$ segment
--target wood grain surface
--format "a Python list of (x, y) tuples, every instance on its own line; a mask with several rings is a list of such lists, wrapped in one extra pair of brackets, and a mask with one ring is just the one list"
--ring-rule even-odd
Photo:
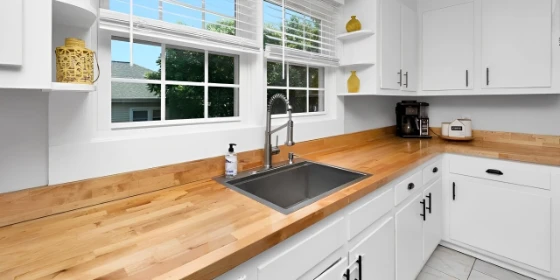
[[(136, 194), (130, 197), (119, 196), (112, 201), (69, 211), (0, 228), (0, 279), (212, 279), (319, 221), (443, 152), (515, 160), (560, 166), (560, 149), (533, 145), (523, 145), (478, 141), (466, 143), (448, 143), (438, 139), (424, 140), (398, 138), (379, 132), (321, 139), (294, 145), (294, 152), (304, 154), (307, 159), (374, 174), (370, 177), (324, 198), (289, 215), (284, 215), (215, 182), (209, 176), (223, 171), (222, 162), (208, 164), (191, 173), (188, 163), (166, 172), (156, 169), (129, 174), (123, 179), (118, 175), (100, 179), (111, 187), (107, 194), (119, 189), (117, 193)], [(127, 179), (146, 180), (142, 194), (127, 189)], [(34, 208), (33, 202), (42, 205), (39, 209), (46, 209), (48, 204), (28, 197), (19, 209)], [(165, 179), (150, 181), (146, 179), (161, 176), (173, 174), (174, 185), (163, 188)], [(49, 213), (78, 206), (78, 202), (70, 207), (52, 199), (60, 205)], [(70, 201), (64, 190), (59, 190), (61, 196)], [(285, 149), (278, 158), (284, 158), (289, 149)], [(250, 165), (259, 160), (254, 159), (242, 163)], [(174, 174), (191, 174), (196, 180), (189, 176), (181, 177)], [(260, 157), (259, 153), (246, 158)], [(70, 189), (82, 191), (84, 187)]]

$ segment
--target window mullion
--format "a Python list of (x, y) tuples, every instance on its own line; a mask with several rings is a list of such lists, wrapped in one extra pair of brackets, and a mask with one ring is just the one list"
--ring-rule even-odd
[(310, 113), (309, 112), (310, 102), (309, 94), (310, 96), (310, 89), (309, 72), (309, 65), (306, 65), (306, 100), (306, 112)]
[(161, 83), (160, 92), (161, 90), (160, 111), (160, 120), (165, 122), (166, 118), (166, 84), (165, 80), (166, 74), (166, 44), (161, 44), (161, 56), (160, 60), (161, 60), (160, 66), (161, 68), (160, 73)]
[(209, 107), (208, 109), (209, 104), (208, 103), (209, 99), (208, 97), (209, 93), (209, 89), (208, 85), (209, 81), (209, 54), (207, 49), (203, 52), (205, 53), (204, 62), (204, 118), (207, 119), (209, 118)]

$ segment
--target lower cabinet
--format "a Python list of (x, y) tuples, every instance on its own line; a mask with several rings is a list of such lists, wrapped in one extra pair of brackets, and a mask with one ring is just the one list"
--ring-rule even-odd
[(423, 219), (422, 215), (424, 211), (424, 205), (420, 202), (424, 202), (423, 194), (418, 194), (407, 204), (402, 207), (402, 209), (397, 212), (395, 217), (396, 221), (396, 280), (414, 280), (421, 269), (423, 265)]
[(423, 226), (424, 248), (423, 250), (424, 254), (424, 260), (428, 259), (439, 244), (442, 239), (443, 227), (443, 211), (442, 188), (442, 180), (439, 179), (424, 191), (424, 197), (426, 200), (426, 219)]
[(348, 280), (347, 276), (350, 272), (349, 268), (348, 267), (348, 260), (347, 258), (343, 258), (338, 261), (338, 262), (315, 278), (313, 279), (318, 280)]
[(551, 270), (551, 198), (546, 190), (503, 183), (457, 175), (451, 175), (450, 225), (450, 239), (525, 264), (547, 271)]
[(349, 261), (357, 264), (358, 268), (358, 275), (352, 275), (352, 279), (394, 279), (395, 271), (395, 228), (394, 219), (391, 217), (376, 228), (354, 247), (349, 250)]

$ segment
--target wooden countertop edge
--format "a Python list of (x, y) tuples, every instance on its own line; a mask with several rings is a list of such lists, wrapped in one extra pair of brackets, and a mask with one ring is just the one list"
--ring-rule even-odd
[(246, 237), (203, 256), (184, 265), (176, 268), (154, 279), (155, 280), (167, 280), (178, 279), (191, 280), (212, 279), (219, 276), (296, 234), (356, 201), (428, 161), (443, 153), (438, 152), (427, 155), (423, 155), (396, 171), (390, 172), (381, 178), (378, 173), (355, 184), (328, 196), (306, 207), (291, 214), (289, 219), (277, 222), (270, 227), (263, 229)]

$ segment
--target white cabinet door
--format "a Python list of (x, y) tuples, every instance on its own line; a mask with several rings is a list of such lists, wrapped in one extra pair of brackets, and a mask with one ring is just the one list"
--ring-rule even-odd
[(451, 175), (452, 191), (450, 206), (450, 239), (457, 241), (538, 268), (550, 271), (551, 263), (551, 199), (546, 195), (549, 191), (536, 190), (508, 184), (455, 175)]
[(551, 0), (483, 0), (482, 5), (482, 54), (483, 88), (509, 88), (532, 87), (551, 87), (551, 46), (552, 6)]
[(381, 52), (380, 61), (381, 65), (380, 69), (381, 85), (380, 87), (384, 89), (400, 89), (402, 76), (401, 67), (401, 5), (398, 1), (392, 0), (381, 0)]
[(0, 65), (12, 65), (21, 66), (23, 58), (23, 0), (10, 0), (2, 3), (2, 8), (0, 11), (0, 34), (4, 41), (0, 46)]
[(467, 3), (424, 13), (423, 18), (423, 34), (422, 41), (423, 47), (422, 72), (423, 90), (449, 90), (472, 89), (473, 85), (474, 51), (474, 3)]
[(334, 265), (314, 279), (317, 280), (344, 280), (348, 279), (344, 276), (349, 273), (350, 273), (348, 269), (347, 270), (348, 264), (347, 266), (348, 259), (346, 258), (342, 258)]
[(443, 229), (443, 213), (442, 190), (442, 179), (440, 178), (424, 191), (424, 197), (426, 200), (426, 220), (423, 227), (424, 237), (424, 260), (428, 259), (441, 241)]
[(418, 72), (418, 47), (417, 40), (418, 28), (416, 12), (404, 5), (401, 5), (401, 25), (402, 30), (401, 35), (401, 40), (402, 44), (401, 49), (402, 68), (403, 74), (403, 80), (401, 89), (404, 91), (411, 91), (415, 92), (417, 90)]
[(357, 245), (349, 251), (349, 260), (352, 262), (360, 261), (362, 272), (362, 277), (358, 279), (395, 279), (395, 228), (394, 219), (390, 218), (381, 225), (375, 229)]
[(402, 209), (396, 213), (396, 280), (414, 280), (421, 269), (423, 264), (423, 220), (421, 216), (423, 207), (424, 206), (420, 203), (423, 199), (423, 194), (420, 194), (415, 197), (406, 205)]

